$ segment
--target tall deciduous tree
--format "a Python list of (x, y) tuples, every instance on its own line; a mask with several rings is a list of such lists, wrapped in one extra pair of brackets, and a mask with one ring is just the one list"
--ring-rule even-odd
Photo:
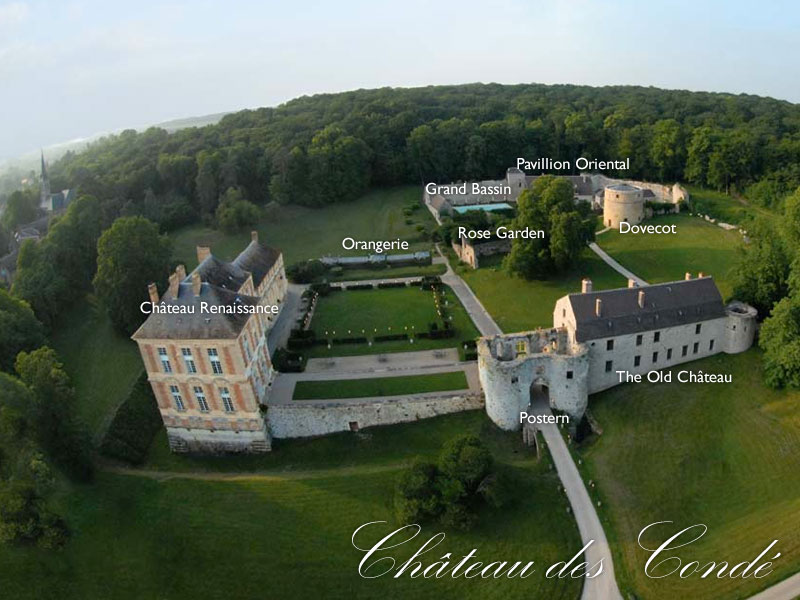
[(147, 285), (154, 281), (162, 281), (167, 278), (171, 249), (168, 237), (159, 234), (157, 225), (141, 217), (124, 217), (116, 220), (112, 226), (102, 234), (98, 242), (97, 272), (93, 283), (98, 296), (107, 308), (110, 319), (119, 331), (128, 335), (132, 334), (144, 318), (139, 305), (147, 299)]
[(19, 352), (36, 348), (44, 342), (44, 334), (42, 325), (36, 318), (30, 307), (23, 301), (10, 295), (0, 288), (0, 370), (12, 371), (15, 358)]
[(544, 237), (513, 239), (511, 251), (504, 260), (504, 266), (512, 273), (527, 279), (544, 279), (571, 266), (578, 258), (585, 244), (594, 238), (594, 223), (587, 203), (575, 203), (572, 183), (568, 180), (551, 176), (544, 176), (537, 179), (531, 188), (523, 192), (518, 199), (518, 210), (512, 229), (521, 230), (543, 231)]

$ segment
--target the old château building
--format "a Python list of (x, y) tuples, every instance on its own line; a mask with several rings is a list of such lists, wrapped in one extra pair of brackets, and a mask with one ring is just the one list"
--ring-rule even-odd
[(589, 395), (621, 383), (619, 371), (641, 375), (722, 352), (741, 353), (752, 345), (756, 328), (756, 310), (738, 301), (725, 305), (712, 277), (702, 276), (693, 278), (687, 273), (685, 280), (639, 287), (630, 281), (628, 288), (594, 291), (590, 280), (584, 280), (582, 292), (567, 295), (557, 301), (554, 311), (554, 328), (482, 338), (478, 346), (480, 379), (485, 394), (487, 414), (503, 429), (519, 429), (520, 412), (528, 409), (532, 386), (546, 386), (552, 407), (568, 413), (575, 421), (585, 413)]
[(208, 247), (197, 247), (198, 267), (188, 275), (181, 264), (170, 277), (168, 289), (160, 299), (155, 284), (150, 284), (149, 290), (153, 311), (133, 336), (139, 347), (168, 435), (172, 451), (230, 451), (263, 452), (271, 449), (271, 436), (262, 410), (274, 376), (267, 336), (288, 288), (282, 255), (278, 250), (261, 245), (254, 231), (250, 244), (230, 263), (213, 256)]

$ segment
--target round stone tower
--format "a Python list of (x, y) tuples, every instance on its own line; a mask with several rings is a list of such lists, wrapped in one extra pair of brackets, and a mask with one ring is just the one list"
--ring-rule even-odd
[(724, 352), (731, 354), (743, 352), (752, 346), (757, 326), (756, 322), (757, 310), (753, 307), (740, 301), (733, 301), (726, 308), (725, 339)]
[(627, 222), (631, 224), (638, 224), (645, 218), (645, 205), (642, 189), (627, 183), (608, 185), (604, 191), (604, 208), (603, 221), (605, 226), (619, 228), (620, 222)]

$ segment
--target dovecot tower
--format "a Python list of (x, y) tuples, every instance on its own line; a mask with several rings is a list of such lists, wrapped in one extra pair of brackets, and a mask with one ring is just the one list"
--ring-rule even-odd
[(645, 203), (642, 189), (627, 183), (608, 185), (604, 191), (603, 222), (606, 227), (619, 228), (620, 222), (627, 222), (631, 224), (638, 224), (645, 218)]

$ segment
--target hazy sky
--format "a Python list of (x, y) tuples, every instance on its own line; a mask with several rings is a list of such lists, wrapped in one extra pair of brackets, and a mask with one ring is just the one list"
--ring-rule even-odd
[(138, 126), (178, 118), (281, 103), (298, 95), (379, 86), (412, 86), (463, 82), (629, 84), (765, 95), (800, 102), (800, 2), (674, 1), (473, 1), (400, 0), (395, 2), (338, 0), (224, 1), (0, 0), (0, 159), (51, 144), (129, 126)]

